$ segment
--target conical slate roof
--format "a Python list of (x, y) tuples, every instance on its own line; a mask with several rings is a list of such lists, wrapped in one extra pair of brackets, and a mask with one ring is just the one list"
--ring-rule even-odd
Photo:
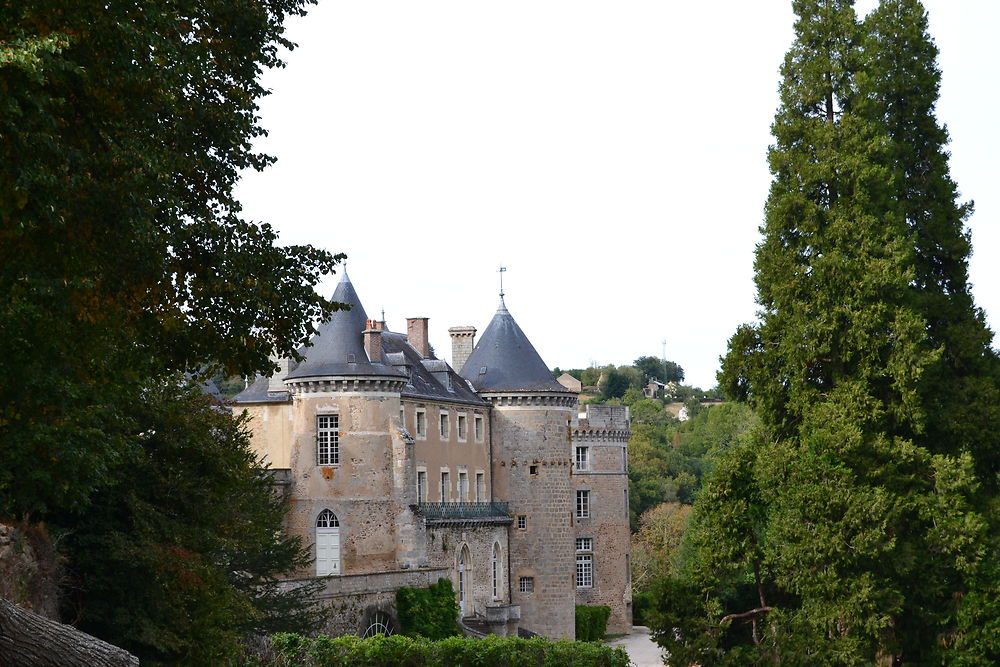
[(317, 335), (312, 338), (312, 346), (300, 350), (306, 359), (287, 375), (287, 379), (327, 376), (383, 375), (388, 376), (404, 376), (401, 371), (381, 363), (381, 359), (370, 362), (364, 348), (362, 333), (366, 329), (367, 315), (345, 270), (332, 297), (333, 301), (350, 304), (352, 309), (334, 312), (329, 320), (319, 326)]
[(501, 296), (500, 307), (459, 374), (470, 381), (478, 392), (550, 392), (573, 393), (564, 386), (556, 382), (548, 368), (508, 311)]

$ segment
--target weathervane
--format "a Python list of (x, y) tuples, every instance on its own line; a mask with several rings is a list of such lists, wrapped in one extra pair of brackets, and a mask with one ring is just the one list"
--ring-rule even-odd
[(504, 296), (503, 285), (503, 273), (507, 270), (505, 266), (500, 266), (498, 272), (500, 275), (500, 296), (502, 300)]

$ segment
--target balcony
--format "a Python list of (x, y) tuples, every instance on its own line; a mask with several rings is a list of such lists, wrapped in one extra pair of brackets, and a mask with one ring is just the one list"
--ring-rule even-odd
[(424, 517), (429, 523), (439, 525), (470, 522), (479, 523), (495, 523), (508, 524), (512, 522), (507, 502), (423, 502), (416, 506), (417, 513)]

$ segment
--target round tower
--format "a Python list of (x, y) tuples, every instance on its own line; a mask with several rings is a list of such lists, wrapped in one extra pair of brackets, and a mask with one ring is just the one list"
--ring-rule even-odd
[(315, 575), (330, 575), (383, 571), (416, 566), (421, 556), (411, 506), (415, 501), (411, 441), (399, 427), (400, 394), (407, 380), (406, 373), (384, 362), (381, 346), (382, 323), (369, 320), (346, 271), (331, 299), (352, 305), (350, 310), (337, 311), (319, 327), (312, 346), (304, 349), (305, 360), (289, 371), (283, 380), (292, 401), (289, 419), (292, 426), (289, 457), (291, 477), (289, 525), (292, 532), (315, 544)]
[(521, 607), (521, 627), (554, 638), (575, 638), (574, 492), (571, 461), (570, 422), (576, 415), (577, 395), (556, 382), (533, 346), (509, 313), (501, 297), (500, 307), (460, 372), (492, 406), (491, 426), (493, 498), (508, 502), (514, 519), (510, 532), (510, 600)]

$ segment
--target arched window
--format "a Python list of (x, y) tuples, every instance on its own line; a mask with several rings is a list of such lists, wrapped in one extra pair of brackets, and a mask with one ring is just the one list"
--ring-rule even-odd
[(340, 575), (340, 542), (339, 521), (335, 514), (328, 509), (324, 509), (318, 516), (316, 522), (316, 576)]
[(471, 582), (472, 566), (471, 556), (467, 545), (463, 545), (459, 553), (457, 568), (458, 570), (458, 588), (460, 612), (462, 617), (466, 616), (467, 612), (467, 608), (466, 601)]
[(502, 561), (499, 543), (495, 543), (493, 548), (492, 557), (492, 596), (495, 601), (501, 599), (501, 575)]

